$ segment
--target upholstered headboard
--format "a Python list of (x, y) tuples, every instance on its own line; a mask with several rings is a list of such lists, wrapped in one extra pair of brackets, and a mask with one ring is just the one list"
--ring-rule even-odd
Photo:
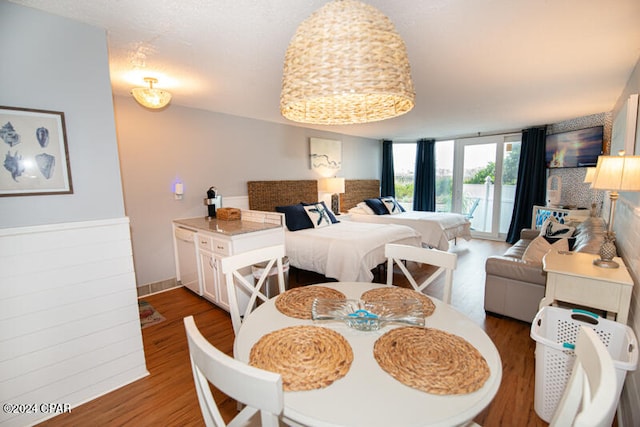
[(249, 208), (253, 210), (267, 211), (274, 212), (276, 206), (284, 206), (297, 204), (301, 202), (306, 202), (310, 203), (318, 201), (318, 189), (316, 180), (281, 180), (279, 181), (248, 181), (247, 186), (248, 186)]
[(347, 180), (345, 182), (345, 193), (340, 195), (340, 205), (341, 211), (345, 212), (354, 207), (359, 203), (368, 198), (376, 198), (380, 196), (380, 184), (379, 180)]

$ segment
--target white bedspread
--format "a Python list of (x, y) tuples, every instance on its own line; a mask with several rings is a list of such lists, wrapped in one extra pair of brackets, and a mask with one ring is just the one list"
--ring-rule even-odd
[(328, 227), (285, 232), (286, 253), (292, 266), (302, 269), (316, 272), (341, 281), (362, 281), (371, 282), (373, 278), (372, 269), (386, 261), (384, 254), (384, 247), (386, 243), (397, 243), (420, 246), (421, 242), (420, 234), (412, 228), (402, 225), (385, 225), (364, 223), (349, 221), (343, 221)]
[(455, 213), (429, 212), (421, 211), (409, 211), (392, 215), (378, 215), (351, 213), (350, 218), (352, 221), (359, 222), (383, 224), (396, 224), (405, 225), (411, 227), (417, 231), (422, 235), (422, 241), (423, 245), (446, 251), (449, 249), (449, 240), (456, 238), (463, 238), (467, 240), (471, 240), (470, 227), (470, 223), (463, 215)]

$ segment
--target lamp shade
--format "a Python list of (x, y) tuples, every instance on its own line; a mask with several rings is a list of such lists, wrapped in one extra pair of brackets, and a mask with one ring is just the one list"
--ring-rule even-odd
[(364, 123), (382, 120), (402, 115), (413, 109), (415, 96), (405, 44), (388, 18), (375, 8), (355, 0), (334, 0), (317, 10), (299, 26), (288, 47), (285, 56), (280, 107), (282, 115), (289, 120), (304, 123), (332, 125)]
[(599, 156), (592, 184), (592, 188), (601, 190), (622, 191), (640, 191), (640, 156)]
[(336, 177), (334, 178), (325, 178), (320, 180), (319, 191), (322, 192), (336, 194), (345, 193), (345, 179)]
[(138, 103), (148, 108), (157, 109), (165, 107), (170, 101), (172, 97), (171, 93), (157, 88), (153, 88), (153, 84), (157, 83), (157, 79), (149, 77), (145, 77), (144, 80), (149, 83), (149, 87), (139, 87), (131, 89), (131, 93)]
[(592, 183), (595, 175), (596, 167), (588, 167), (586, 170), (586, 172), (585, 177), (583, 182), (586, 183)]

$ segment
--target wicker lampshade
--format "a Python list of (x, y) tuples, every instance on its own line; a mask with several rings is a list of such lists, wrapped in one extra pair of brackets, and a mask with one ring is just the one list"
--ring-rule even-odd
[(336, 125), (373, 122), (399, 116), (411, 110), (414, 105), (415, 94), (405, 44), (388, 18), (375, 8), (355, 0), (334, 0), (317, 10), (299, 26), (288, 47), (285, 57), (280, 107), (282, 115), (289, 120), (303, 123)]

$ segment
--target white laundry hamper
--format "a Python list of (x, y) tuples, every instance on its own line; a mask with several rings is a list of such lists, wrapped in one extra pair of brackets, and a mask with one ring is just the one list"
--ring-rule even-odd
[(531, 337), (536, 341), (535, 358), (535, 391), (534, 408), (539, 417), (546, 422), (550, 421), (561, 398), (573, 368), (575, 357), (573, 349), (580, 327), (585, 326), (592, 328), (606, 346), (614, 362), (617, 379), (617, 399), (620, 396), (627, 372), (635, 370), (638, 362), (638, 345), (633, 330), (625, 324), (605, 319), (589, 311), (548, 306), (542, 308), (534, 318), (531, 328)]

